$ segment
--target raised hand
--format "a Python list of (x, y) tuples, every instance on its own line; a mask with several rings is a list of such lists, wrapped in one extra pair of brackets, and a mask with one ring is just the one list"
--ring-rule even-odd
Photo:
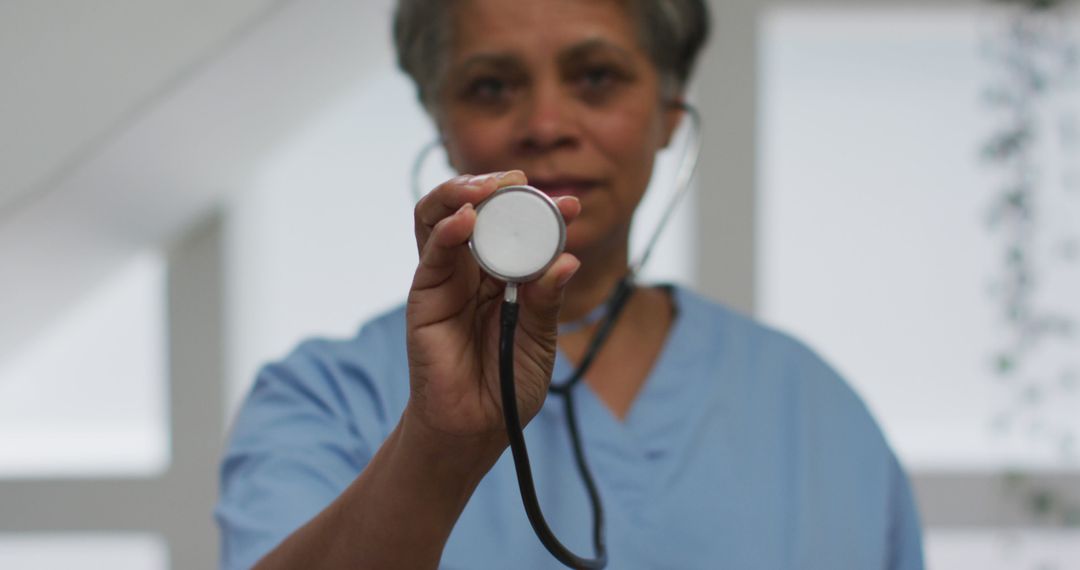
[[(501, 187), (528, 183), (522, 171), (513, 171), (479, 176), (461, 176), (447, 181), (425, 196), (415, 208), (415, 234), (420, 258), (407, 303), (407, 341), (412, 395), (405, 414), (423, 427), (429, 437), (476, 440), (477, 445), (490, 445), (501, 451), (505, 441), (498, 373), (499, 308), (506, 285), (482, 272), (466, 245), (476, 222), (475, 206)], [(521, 287), (518, 298), (521, 305), (519, 328), (515, 338), (515, 377), (519, 410), (523, 421), (528, 422), (541, 408), (550, 382), (555, 353), (557, 321), (564, 286), (581, 264), (573, 255), (564, 252), (540, 278)], [(556, 202), (568, 224), (580, 211), (580, 203), (574, 198), (563, 198)]]

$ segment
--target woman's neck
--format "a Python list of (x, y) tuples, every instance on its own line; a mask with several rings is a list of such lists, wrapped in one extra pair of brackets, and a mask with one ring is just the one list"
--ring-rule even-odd
[(559, 319), (560, 322), (573, 322), (584, 318), (593, 309), (606, 301), (618, 281), (624, 277), (628, 271), (627, 258), (627, 248), (625, 242), (617, 251), (606, 251), (580, 260), (583, 264), (567, 286)]

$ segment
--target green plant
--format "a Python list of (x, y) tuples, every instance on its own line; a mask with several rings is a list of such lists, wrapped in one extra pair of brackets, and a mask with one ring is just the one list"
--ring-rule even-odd
[[(987, 41), (983, 50), (996, 75), (984, 94), (984, 102), (994, 111), (997, 128), (982, 147), (982, 156), (1000, 177), (986, 218), (988, 230), (1001, 246), (1001, 267), (991, 291), (999, 309), (1004, 334), (1002, 344), (991, 360), (995, 376), (1013, 396), (1010, 404), (991, 421), (999, 434), (1026, 432), (1033, 444), (1053, 445), (1064, 463), (1076, 460), (1078, 439), (1071, 418), (1059, 419), (1047, 412), (1049, 403), (1080, 398), (1080, 329), (1074, 307), (1049, 306), (1039, 292), (1050, 285), (1047, 277), (1057, 268), (1080, 264), (1080, 218), (1057, 228), (1050, 228), (1046, 216), (1058, 206), (1080, 202), (1080, 177), (1076, 169), (1075, 151), (1080, 144), (1080, 127), (1066, 93), (1076, 98), (1080, 53), (1066, 9), (1068, 3), (1061, 0), (997, 0), (1006, 13), (1002, 25)], [(1058, 526), (1080, 526), (1080, 505), (1059, 490), (1041, 485), (1022, 469), (1011, 469), (1004, 478), (1004, 491), (1021, 502), (1031, 522)], [(1073, 158), (1057, 171), (1050, 172), (1044, 159), (1050, 146)], [(1048, 366), (1048, 351), (1056, 355)]]

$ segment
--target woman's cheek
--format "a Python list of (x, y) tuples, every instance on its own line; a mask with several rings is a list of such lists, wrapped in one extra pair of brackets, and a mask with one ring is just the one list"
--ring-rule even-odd
[(486, 127), (483, 123), (472, 117), (462, 116), (458, 113), (450, 112), (445, 118), (441, 126), (441, 131), (448, 157), (452, 167), (461, 173), (478, 174), (486, 173), (484, 166), (491, 163), (499, 139), (490, 127)]
[(494, 162), (492, 144), (483, 138), (463, 137), (457, 138), (447, 138), (446, 145), (449, 159), (453, 167), (460, 172), (472, 174), (483, 174), (493, 169), (488, 166)]
[(622, 112), (611, 114), (597, 124), (598, 135), (597, 139), (605, 141), (613, 154), (626, 161), (638, 161), (642, 155), (655, 152), (658, 134), (656, 126), (657, 121), (643, 109), (628, 109)]
[(640, 186), (643, 190), (648, 181), (648, 177), (658, 146), (653, 129), (643, 124), (639, 121), (626, 121), (613, 127), (602, 137), (608, 144), (606, 153), (614, 163), (618, 164), (619, 175), (625, 178), (631, 187)]

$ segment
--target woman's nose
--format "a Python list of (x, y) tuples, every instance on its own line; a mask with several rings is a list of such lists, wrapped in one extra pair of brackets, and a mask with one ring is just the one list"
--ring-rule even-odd
[(531, 153), (541, 153), (575, 146), (578, 142), (580, 133), (573, 102), (557, 85), (540, 85), (533, 90), (523, 110), (521, 138), (519, 142), (522, 150)]

